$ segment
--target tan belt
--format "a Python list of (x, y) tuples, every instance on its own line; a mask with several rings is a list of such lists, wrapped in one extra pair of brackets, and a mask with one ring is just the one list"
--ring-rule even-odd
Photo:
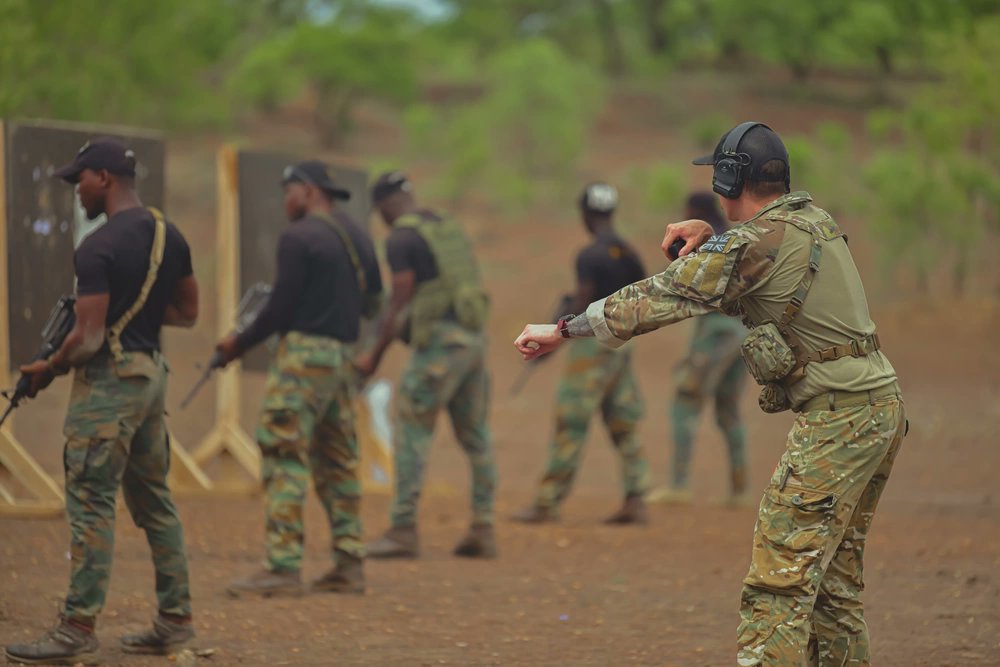
[(869, 404), (873, 404), (880, 400), (894, 397), (902, 398), (898, 382), (894, 381), (890, 384), (873, 390), (855, 392), (843, 391), (833, 391), (822, 394), (806, 401), (793, 410), (798, 413), (813, 411), (830, 411)]
[(826, 348), (808, 353), (805, 357), (806, 362), (821, 362), (830, 361), (849, 356), (858, 357), (869, 355), (880, 349), (880, 342), (877, 332), (860, 339), (852, 340), (847, 343)]

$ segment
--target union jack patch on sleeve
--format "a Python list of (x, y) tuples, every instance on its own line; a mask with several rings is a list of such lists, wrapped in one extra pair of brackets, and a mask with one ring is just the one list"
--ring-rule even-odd
[(709, 252), (726, 252), (733, 237), (727, 233), (722, 235), (712, 235), (699, 249), (700, 251)]

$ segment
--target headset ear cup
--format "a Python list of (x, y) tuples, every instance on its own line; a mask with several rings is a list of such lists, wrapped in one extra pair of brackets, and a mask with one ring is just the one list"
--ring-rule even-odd
[(738, 198), (742, 190), (742, 179), (740, 178), (743, 166), (740, 161), (729, 158), (722, 158), (716, 162), (713, 175), (713, 190), (717, 193), (727, 198), (732, 199)]

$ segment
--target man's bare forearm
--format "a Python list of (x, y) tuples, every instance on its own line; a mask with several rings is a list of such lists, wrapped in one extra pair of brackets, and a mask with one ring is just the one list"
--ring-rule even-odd
[(83, 365), (92, 358), (102, 347), (104, 340), (104, 331), (87, 334), (78, 328), (74, 328), (66, 338), (61, 347), (50, 358), (50, 366), (55, 369), (67, 369)]

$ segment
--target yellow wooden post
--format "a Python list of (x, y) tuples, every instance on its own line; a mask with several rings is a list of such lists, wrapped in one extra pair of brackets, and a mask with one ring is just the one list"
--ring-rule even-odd
[[(6, 469), (16, 482), (34, 496), (26, 499), (16, 496), (14, 491), (0, 483), (0, 516), (13, 517), (27, 517), (58, 516), (64, 512), (64, 497), (61, 488), (38, 464), (16, 439), (11, 416), (0, 429), (0, 468)], [(0, 119), (0, 385), (7, 387), (12, 385), (9, 364), (10, 345), (9, 332), (9, 286), (7, 237), (6, 164), (6, 126)]]
[[(231, 363), (217, 374), (217, 411), (215, 426), (194, 451), (193, 458), (205, 471), (210, 471), (210, 461), (228, 455), (243, 471), (234, 470), (230, 462), (219, 461), (223, 468), (213, 481), (212, 492), (252, 493), (260, 490), (260, 454), (255, 442), (240, 426), (241, 389), (239, 379), (240, 363)], [(237, 152), (234, 146), (223, 146), (217, 154), (217, 197), (218, 217), (216, 277), (219, 337), (227, 335), (231, 330), (236, 318), (236, 308), (239, 298), (239, 218), (237, 184), (238, 180)]]

